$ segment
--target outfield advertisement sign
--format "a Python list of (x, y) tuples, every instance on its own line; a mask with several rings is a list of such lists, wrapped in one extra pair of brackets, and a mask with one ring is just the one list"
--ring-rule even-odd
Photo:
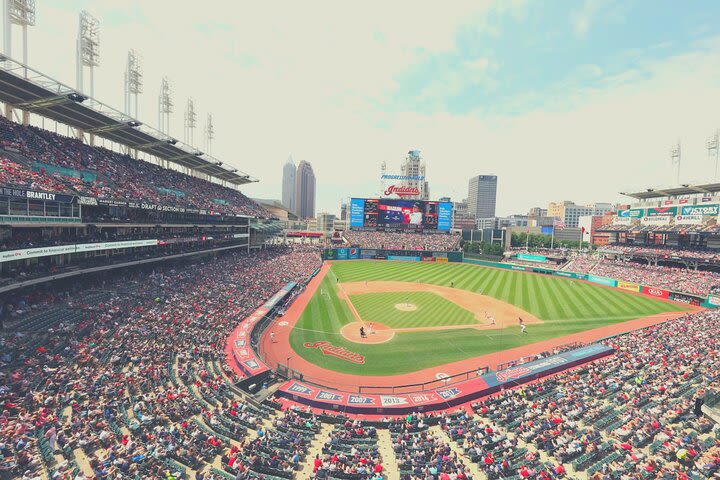
[(641, 293), (657, 298), (668, 299), (670, 292), (666, 290), (658, 288), (646, 286), (642, 286)]
[(698, 306), (702, 303), (702, 299), (698, 297), (686, 294), (674, 292), (670, 292), (668, 298), (673, 301), (690, 305)]
[(359, 413), (371, 411), (377, 413), (406, 413), (411, 411), (428, 410), (453, 406), (496, 392), (510, 384), (521, 384), (612, 354), (614, 349), (601, 344), (593, 344), (585, 347), (512, 367), (502, 371), (489, 373), (450, 385), (442, 386), (427, 390), (403, 394), (379, 394), (351, 393), (318, 386), (294, 380), (288, 381), (279, 388), (276, 394), (304, 404), (320, 408)]
[(641, 289), (640, 285), (635, 283), (623, 281), (617, 281), (617, 288), (625, 290), (639, 293)]
[(613, 218), (613, 224), (626, 225), (628, 225), (632, 223), (634, 218), (628, 216), (626, 217), (617, 216)]
[(417, 256), (394, 255), (388, 255), (387, 258), (388, 260), (405, 261), (412, 261), (417, 262), (421, 261), (421, 257)]
[(717, 204), (711, 204), (707, 205), (687, 206), (682, 206), (680, 210), (680, 214), (684, 216), (689, 215), (713, 216), (717, 216), (720, 210), (720, 206)]
[(614, 287), (617, 286), (617, 281), (613, 279), (605, 277), (597, 276), (588, 274), (587, 276), (587, 280), (591, 282), (600, 284), (602, 285)]
[(539, 255), (526, 254), (520, 253), (521, 254), (517, 254), (517, 259), (520, 260), (534, 262), (538, 262), (542, 263), (546, 262), (547, 258), (545, 256)]

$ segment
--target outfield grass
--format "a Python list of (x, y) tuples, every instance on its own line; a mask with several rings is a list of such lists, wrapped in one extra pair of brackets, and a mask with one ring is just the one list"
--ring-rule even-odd
[[(392, 328), (409, 328), (477, 324), (474, 314), (437, 294), (430, 292), (389, 292), (385, 293), (371, 293), (350, 295), (350, 299), (361, 317), (366, 322), (375, 322), (382, 323)], [(414, 311), (403, 311), (396, 309), (395, 304), (411, 303), (418, 308)]]
[[(665, 312), (687, 310), (683, 306), (636, 295), (621, 290), (601, 287), (585, 282), (555, 277), (488, 268), (465, 264), (443, 264), (376, 261), (335, 262), (298, 321), (290, 337), (291, 345), (299, 355), (311, 362), (333, 370), (360, 375), (396, 375), (478, 356), (624, 321)], [(515, 305), (543, 320), (543, 324), (527, 326), (529, 334), (521, 336), (516, 326), (490, 332), (467, 329), (404, 333), (397, 333), (390, 342), (374, 345), (364, 345), (347, 341), (339, 334), (341, 327), (355, 320), (346, 302), (337, 297), (337, 282), (365, 281), (383, 280), (417, 282), (446, 286), (453, 282), (454, 287), (484, 294)], [(319, 350), (304, 348), (303, 343), (325, 340), (366, 356), (365, 364), (359, 365), (322, 354)]]

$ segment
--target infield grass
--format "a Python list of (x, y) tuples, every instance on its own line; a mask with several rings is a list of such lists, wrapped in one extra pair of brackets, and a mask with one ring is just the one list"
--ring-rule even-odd
[[(335, 262), (298, 321), (290, 336), (291, 345), (298, 354), (309, 361), (332, 370), (360, 375), (396, 375), (487, 354), (658, 313), (687, 310), (682, 305), (664, 302), (615, 289), (602, 287), (576, 280), (461, 264), (415, 263), (380, 261), (347, 261)], [(521, 335), (517, 326), (496, 330), (461, 329), (440, 331), (398, 332), (392, 340), (383, 344), (365, 345), (345, 340), (339, 333), (342, 326), (355, 320), (346, 302), (337, 297), (337, 282), (366, 281), (386, 280), (424, 283), (458, 288), (491, 296), (517, 306), (541, 319), (544, 323), (528, 326), (528, 335)], [(330, 356), (325, 356), (317, 349), (303, 348), (303, 342), (327, 341), (365, 356), (365, 364), (355, 364)], [(395, 293), (406, 299), (409, 293), (390, 292), (378, 294), (351, 295), (351, 300), (356, 308), (381, 308), (370, 305), (358, 306), (366, 301), (372, 305), (371, 295), (387, 295), (388, 304), (382, 310), (388, 314), (398, 301)], [(416, 319), (425, 326), (450, 325), (442, 308), (436, 315)], [(397, 311), (397, 321), (402, 321), (402, 312)], [(411, 322), (403, 327), (414, 327)], [(388, 325), (388, 318), (381, 322)]]
[[(362, 319), (366, 322), (375, 322), (382, 323), (392, 328), (410, 328), (458, 325), (470, 325), (478, 323), (473, 314), (467, 310), (433, 292), (388, 292), (386, 293), (369, 293), (354, 295), (350, 295), (350, 299)], [(413, 311), (402, 311), (396, 308), (396, 305), (402, 305), (407, 303), (414, 305), (417, 309)]]

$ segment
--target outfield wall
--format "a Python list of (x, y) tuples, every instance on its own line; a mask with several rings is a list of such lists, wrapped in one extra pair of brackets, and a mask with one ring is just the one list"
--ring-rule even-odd
[(706, 297), (684, 293), (671, 291), (650, 286), (599, 276), (532, 266), (525, 266), (508, 263), (495, 262), (465, 258), (462, 263), (466, 263), (496, 268), (535, 273), (575, 279), (584, 280), (601, 285), (620, 289), (637, 293), (656, 298), (669, 300), (680, 303), (706, 307), (715, 307), (718, 305), (709, 304)]

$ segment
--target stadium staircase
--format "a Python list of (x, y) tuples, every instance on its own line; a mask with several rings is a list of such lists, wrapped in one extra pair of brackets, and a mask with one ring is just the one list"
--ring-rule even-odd
[(478, 465), (470, 460), (458, 443), (454, 442), (441, 428), (440, 426), (434, 426), (429, 428), (429, 432), (444, 439), (451, 449), (458, 457), (463, 459), (465, 464), (470, 471), (474, 479), (478, 479), (487, 480), (487, 475), (481, 471)]
[(377, 430), (378, 437), (377, 440), (378, 450), (382, 458), (385, 478), (389, 479), (400, 478), (400, 471), (392, 446), (392, 441), (390, 433), (387, 429)]

